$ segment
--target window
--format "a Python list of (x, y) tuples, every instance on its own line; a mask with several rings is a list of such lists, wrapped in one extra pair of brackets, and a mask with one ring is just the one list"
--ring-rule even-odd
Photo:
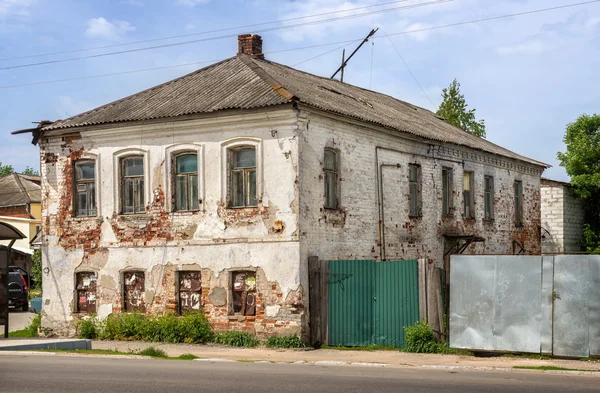
[(248, 271), (236, 271), (232, 273), (232, 283), (231, 287), (232, 291), (232, 305), (231, 310), (234, 314), (238, 314), (248, 316), (254, 316), (256, 312), (256, 276), (254, 272)]
[(96, 216), (97, 211), (96, 206), (95, 177), (95, 161), (77, 161), (74, 166), (75, 172), (75, 186), (74, 211), (76, 216)]
[(465, 219), (474, 219), (474, 200), (473, 196), (474, 180), (474, 176), (473, 172), (465, 171), (463, 175), (463, 196), (464, 210), (463, 214)]
[(188, 211), (199, 210), (198, 183), (198, 158), (197, 154), (185, 154), (175, 157), (175, 210), (180, 211)]
[(324, 207), (327, 209), (338, 209), (339, 206), (338, 193), (339, 165), (338, 159), (339, 155), (336, 150), (328, 149), (324, 149), (324, 190), (325, 200)]
[(199, 311), (201, 308), (201, 275), (200, 271), (180, 271), (178, 274), (178, 311), (180, 315), (187, 312)]
[(514, 194), (515, 216), (515, 226), (520, 227), (523, 225), (523, 203), (522, 196), (523, 192), (522, 185), (522, 181), (516, 180), (514, 183)]
[(231, 207), (250, 207), (257, 206), (257, 190), (256, 167), (256, 149), (246, 147), (230, 151), (230, 193)]
[(127, 312), (145, 312), (145, 275), (143, 271), (130, 271), (123, 274), (123, 310)]
[(127, 214), (143, 213), (145, 211), (144, 190), (144, 157), (136, 156), (134, 157), (128, 157), (121, 159), (121, 195), (122, 213)]
[(484, 176), (484, 220), (494, 220), (494, 178), (491, 176)]
[(410, 208), (409, 217), (417, 217), (421, 216), (421, 169), (420, 165), (414, 164), (409, 164), (409, 194)]
[(442, 168), (442, 209), (443, 217), (448, 217), (452, 216), (453, 210), (453, 173), (452, 168)]
[(76, 280), (77, 312), (96, 313), (96, 283), (97, 281), (96, 274), (92, 272), (80, 272), (76, 274)]

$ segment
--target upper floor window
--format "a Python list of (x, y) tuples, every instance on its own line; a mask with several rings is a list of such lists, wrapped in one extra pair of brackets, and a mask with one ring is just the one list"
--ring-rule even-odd
[(409, 217), (417, 217), (421, 216), (421, 169), (420, 165), (414, 164), (409, 164), (409, 201), (410, 206)]
[(453, 205), (453, 173), (452, 168), (448, 168), (444, 167), (442, 170), (442, 211), (443, 217), (449, 217), (452, 215)]
[(325, 198), (324, 207), (327, 209), (338, 209), (339, 205), (338, 191), (339, 167), (339, 154), (336, 150), (330, 149), (324, 149), (324, 174), (325, 179), (324, 192)]
[(474, 183), (474, 173), (466, 170), (463, 174), (463, 199), (464, 209), (463, 214), (465, 219), (474, 219), (474, 197), (473, 193)]
[(199, 210), (198, 182), (198, 154), (182, 154), (175, 158), (176, 163), (175, 184), (175, 209), (179, 211), (184, 211)]
[(523, 195), (522, 181), (516, 180), (514, 183), (514, 192), (515, 222), (515, 226), (520, 227), (523, 225), (523, 200), (522, 193)]
[(96, 203), (95, 176), (95, 161), (77, 161), (74, 166), (75, 172), (75, 187), (74, 210), (76, 216), (96, 216), (97, 212)]
[(126, 157), (121, 159), (121, 199), (122, 213), (127, 214), (143, 213), (145, 210), (144, 189), (144, 159), (140, 156), (134, 156), (132, 157)]
[(231, 207), (253, 207), (258, 205), (257, 196), (256, 156), (256, 149), (253, 147), (245, 147), (236, 149), (230, 151), (230, 195)]
[(484, 178), (484, 220), (492, 220), (494, 217), (494, 177), (485, 175)]

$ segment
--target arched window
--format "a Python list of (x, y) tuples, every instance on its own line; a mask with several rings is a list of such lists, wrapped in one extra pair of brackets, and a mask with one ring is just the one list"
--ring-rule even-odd
[(144, 158), (141, 156), (129, 156), (121, 159), (121, 209), (123, 214), (145, 213), (144, 182)]
[(188, 211), (199, 210), (198, 181), (198, 156), (196, 153), (192, 154), (182, 154), (175, 157), (175, 183), (174, 187), (175, 195), (175, 210), (180, 211)]

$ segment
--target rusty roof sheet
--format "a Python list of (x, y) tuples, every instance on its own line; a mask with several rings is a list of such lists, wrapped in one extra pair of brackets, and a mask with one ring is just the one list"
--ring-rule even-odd
[(29, 176), (14, 173), (6, 176), (0, 177), (0, 207), (8, 206), (23, 205), (30, 203), (41, 203), (41, 186), (27, 179)]
[(55, 122), (43, 128), (44, 131), (64, 128), (120, 122), (167, 118), (190, 114), (207, 113), (225, 109), (249, 109), (276, 105), (297, 101), (312, 107), (350, 117), (435, 141), (461, 145), (542, 166), (549, 165), (523, 156), (452, 126), (433, 112), (383, 94), (301, 71), (273, 62), (244, 55), (238, 55), (168, 82), (62, 121)]

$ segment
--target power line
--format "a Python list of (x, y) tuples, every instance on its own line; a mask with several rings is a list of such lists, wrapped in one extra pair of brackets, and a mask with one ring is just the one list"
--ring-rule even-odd
[[(559, 6), (545, 8), (521, 12), (465, 21), (442, 25), (433, 26), (426, 28), (408, 30), (401, 32), (387, 34), (388, 37), (446, 28), (488, 21), (550, 11), (560, 9), (585, 5), (600, 2), (599, 0), (590, 1), (575, 3)], [(125, 74), (180, 67), (211, 62), (212, 61), (201, 61), (199, 62), (189, 63), (169, 66), (145, 69), (120, 72), (63, 79), (29, 83), (23, 84), (8, 85), (0, 86), (0, 89), (22, 87), (26, 86), (46, 84), (101, 77)], [(268, 53), (277, 53), (287, 51), (298, 50), (324, 46), (340, 44), (344, 43), (344, 46), (361, 40), (364, 38), (358, 38), (353, 40), (343, 41), (311, 46), (301, 48), (287, 49), (279, 51), (273, 51)], [(334, 51), (332, 50), (292, 66), (295, 66), (320, 57)], [(341, 47), (336, 49), (338, 51)]]
[(303, 16), (258, 23), (234, 27), (201, 32), (170, 36), (117, 44), (71, 50), (24, 56), (0, 59), (0, 62), (30, 58), (51, 56), (61, 54), (73, 53), (118, 47), (133, 45), (144, 43), (161, 41), (180, 38), (210, 34), (246, 28), (259, 26), (278, 23), (282, 23), (291, 21), (311, 18), (315, 17), (347, 12), (393, 4), (406, 2), (411, 0), (398, 0), (341, 10), (327, 12)]
[[(54, 60), (3, 67), (0, 70), (6, 70), (29, 67), (52, 64), (109, 56), (151, 50), (186, 45), (194, 43), (210, 41), (228, 38), (237, 37), (237, 34), (212, 37), (188, 41), (159, 45), (154, 46), (99, 54), (63, 59)], [(365, 16), (407, 9), (419, 8), (427, 6), (450, 2), (455, 0), (435, 0), (428, 2), (399, 7), (390, 8), (352, 15), (307, 22), (296, 24), (269, 28), (256, 31), (258, 33), (273, 31), (283, 29), (328, 23), (335, 21), (342, 20), (352, 19)]]
[(349, 45), (353, 43), (355, 43), (361, 40), (361, 39), (357, 40), (356, 40), (349, 42), (344, 43), (342, 46), (338, 47), (315, 56), (305, 60), (298, 63), (293, 64), (291, 67), (295, 67), (299, 65), (316, 59), (328, 54), (344, 48)]
[(432, 105), (433, 109), (434, 113), (436, 109), (436, 106), (428, 95), (425, 91), (408, 65), (398, 49), (394, 43), (388, 35), (382, 30), (383, 33), (388, 39), (394, 48), (396, 52), (412, 77), (420, 89)]

